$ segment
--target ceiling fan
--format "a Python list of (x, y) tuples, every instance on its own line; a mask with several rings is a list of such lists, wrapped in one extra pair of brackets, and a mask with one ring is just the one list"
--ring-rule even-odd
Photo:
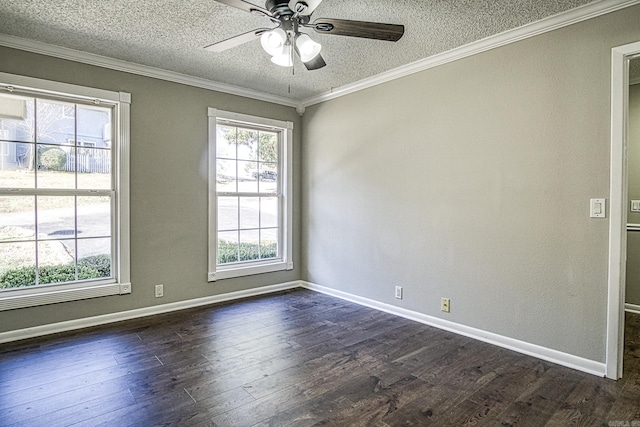
[(311, 29), (321, 34), (348, 36), (397, 42), (404, 34), (404, 25), (326, 18), (320, 18), (311, 23), (311, 15), (323, 0), (266, 0), (265, 7), (260, 7), (243, 0), (215, 0), (221, 3), (254, 14), (267, 17), (277, 26), (273, 28), (262, 28), (253, 30), (210, 45), (204, 48), (210, 51), (221, 52), (251, 41), (260, 38), (263, 49), (272, 56), (272, 60), (275, 64), (287, 67), (293, 66), (293, 57), (294, 51), (308, 70), (323, 68), (326, 64), (320, 53), (321, 45), (311, 39), (308, 34), (301, 32), (301, 29)]

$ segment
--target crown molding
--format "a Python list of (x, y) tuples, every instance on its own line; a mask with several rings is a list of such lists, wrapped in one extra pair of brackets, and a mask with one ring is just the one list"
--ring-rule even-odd
[(413, 74), (483, 52), (545, 33), (606, 14), (635, 5), (640, 4), (640, 0), (601, 0), (575, 8), (511, 30), (435, 55), (426, 58), (359, 81), (301, 101), (301, 109), (323, 102), (340, 97)]
[(244, 97), (291, 107), (299, 108), (299, 102), (286, 97), (282, 97), (201, 78), (117, 59), (49, 44), (8, 35), (0, 34), (0, 46), (7, 47), (87, 64), (162, 80)]

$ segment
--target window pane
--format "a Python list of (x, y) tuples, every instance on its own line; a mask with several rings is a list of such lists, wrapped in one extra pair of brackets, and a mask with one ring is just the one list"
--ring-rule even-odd
[(35, 136), (34, 106), (35, 102), (34, 98), (15, 96), (2, 94), (0, 97), (0, 140), (4, 140), (26, 142), (34, 142)]
[(218, 197), (217, 210), (217, 231), (237, 230), (239, 225), (238, 220), (238, 197)]
[(111, 248), (111, 238), (103, 238), (101, 239), (79, 239), (77, 243), (78, 273), (78, 278), (81, 280), (96, 278), (107, 278), (112, 276)]
[(240, 231), (240, 261), (246, 261), (259, 259), (259, 234), (258, 229), (254, 231)]
[(216, 158), (237, 159), (236, 148), (237, 148), (236, 141), (236, 128), (222, 125), (217, 125), (216, 148)]
[(44, 145), (38, 145), (37, 150), (37, 188), (73, 189), (76, 187), (75, 176), (75, 159), (76, 149), (72, 147), (59, 147)]
[[(116, 236), (113, 234), (115, 185), (113, 166), (116, 150), (112, 123), (116, 120), (113, 107), (102, 103), (98, 105), (76, 104), (71, 97), (66, 100), (18, 96), (2, 93), (0, 97), (0, 189), (22, 188), (26, 191), (0, 195), (0, 288), (40, 284), (61, 283), (96, 278), (111, 277), (113, 249)], [(109, 190), (101, 194), (85, 190)], [(129, 132), (126, 122), (123, 131)], [(9, 275), (13, 282), (7, 285)]]
[(6, 141), (0, 141), (0, 187), (7, 188), (35, 188), (34, 156), (33, 154), (35, 147), (33, 144), (21, 143)]
[(35, 285), (36, 269), (36, 246), (35, 242), (6, 243), (0, 243), (0, 289), (7, 289), (11, 288)]
[(261, 227), (266, 228), (273, 228), (278, 227), (278, 197), (261, 197), (260, 216), (260, 223)]
[(40, 241), (37, 246), (38, 254), (38, 284), (48, 284), (72, 281), (76, 280), (75, 269), (75, 240), (52, 240), (48, 241)]
[(0, 199), (0, 242), (26, 240), (31, 240), (35, 238), (35, 213), (34, 215), (35, 200), (35, 196), (2, 196)]
[(36, 142), (45, 144), (66, 145), (74, 145), (75, 139), (75, 105), (61, 102), (37, 99), (36, 104)]
[(79, 238), (96, 237), (111, 237), (111, 196), (83, 196), (77, 198), (77, 234)]
[(256, 229), (260, 227), (259, 221), (260, 217), (260, 206), (258, 197), (241, 197), (240, 200), (240, 229)]
[(278, 190), (278, 179), (277, 164), (273, 163), (260, 163), (259, 166), (260, 171), (259, 190), (262, 193), (271, 193), (276, 194)]
[(77, 147), (77, 159), (71, 159), (72, 163), (77, 161), (77, 183), (79, 189), (112, 189), (111, 170), (111, 151), (106, 149), (94, 149)]
[(39, 239), (49, 239), (74, 238), (76, 234), (75, 229), (75, 198), (72, 196), (37, 196), (37, 213), (38, 233)]
[(238, 161), (238, 192), (245, 192), (256, 193), (258, 190), (258, 166), (257, 162)]
[(229, 263), (238, 262), (238, 231), (232, 232), (222, 232), (218, 233), (218, 264), (224, 264)]
[(237, 192), (237, 186), (236, 182), (237, 178), (236, 168), (237, 166), (236, 161), (226, 160), (217, 160), (216, 165), (216, 178), (217, 182), (216, 189), (219, 192)]
[(244, 160), (249, 160), (258, 161), (258, 142), (259, 132), (255, 130), (239, 128), (237, 129), (238, 159)]
[(111, 109), (104, 107), (77, 105), (77, 132), (76, 145), (80, 147), (99, 148), (110, 148), (112, 136), (111, 133)]
[[(281, 218), (280, 199), (281, 184), (279, 175), (280, 169), (281, 130), (258, 130), (261, 126), (251, 129), (252, 125), (231, 126), (227, 124), (217, 124), (216, 151), (217, 182), (215, 187), (219, 195), (217, 199), (217, 226), (218, 264), (256, 261), (281, 257), (279, 245)], [(261, 193), (268, 197), (260, 197)]]
[(260, 258), (264, 259), (267, 258), (275, 258), (279, 256), (278, 245), (278, 229), (261, 229), (261, 240), (260, 245), (261, 253)]
[(278, 136), (276, 133), (268, 132), (261, 132), (260, 134), (259, 161), (264, 162), (278, 163)]

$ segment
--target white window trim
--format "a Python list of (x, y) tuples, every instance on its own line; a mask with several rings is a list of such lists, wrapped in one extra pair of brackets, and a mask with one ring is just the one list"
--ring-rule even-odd
[(114, 170), (117, 190), (115, 204), (117, 215), (113, 215), (115, 223), (114, 248), (112, 264), (115, 279), (76, 282), (60, 285), (45, 285), (0, 291), (0, 311), (113, 295), (131, 294), (130, 269), (130, 113), (131, 94), (124, 92), (116, 92), (4, 73), (0, 73), (0, 91), (15, 90), (24, 90), (49, 95), (89, 100), (98, 103), (103, 102), (115, 105), (114, 112), (117, 118), (117, 130), (118, 145), (114, 160)]
[[(292, 227), (293, 217), (292, 186), (292, 141), (293, 123), (289, 122), (208, 108), (209, 124), (209, 168), (208, 181), (209, 186), (208, 197), (209, 220), (208, 263), (208, 281), (211, 282), (223, 279), (293, 269), (293, 244)], [(238, 123), (242, 123), (265, 126), (282, 129), (283, 136), (281, 153), (282, 183), (281, 195), (283, 202), (283, 206), (281, 222), (282, 242), (283, 242), (282, 257), (275, 260), (266, 260), (253, 262), (245, 264), (235, 264), (227, 266), (217, 266), (217, 202), (216, 179), (216, 135), (217, 123), (219, 119), (228, 120)]]

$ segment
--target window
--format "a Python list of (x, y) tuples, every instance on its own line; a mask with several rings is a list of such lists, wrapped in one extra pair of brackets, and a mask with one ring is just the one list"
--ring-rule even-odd
[[(0, 73), (0, 141), (4, 152), (0, 159), (0, 311), (9, 309), (130, 292), (129, 274), (128, 153), (128, 124), (130, 96), (125, 93), (111, 92)], [(105, 129), (119, 129), (119, 134), (105, 138)]]
[(293, 268), (291, 253), (292, 249), (291, 202), (291, 149), (292, 123), (209, 109), (209, 208), (210, 212), (209, 235), (209, 281), (252, 274), (262, 273)]

